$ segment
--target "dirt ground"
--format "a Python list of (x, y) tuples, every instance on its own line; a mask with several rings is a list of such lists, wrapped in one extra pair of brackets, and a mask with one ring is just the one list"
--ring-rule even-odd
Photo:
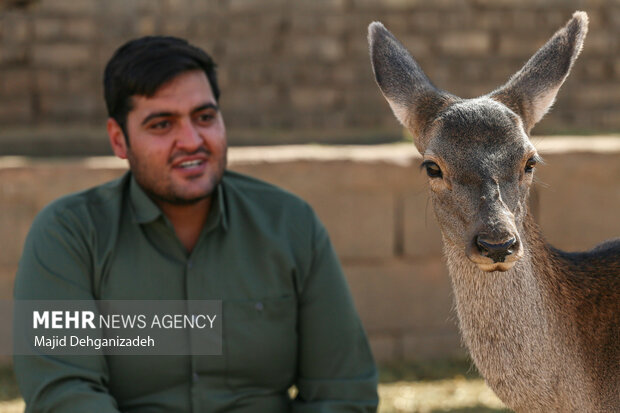
[[(444, 360), (421, 363), (403, 363), (380, 367), (379, 393), (380, 397), (379, 413), (492, 413), (509, 412), (479, 376), (468, 360)], [(11, 368), (0, 368), (0, 413), (20, 413), (24, 411), (24, 404), (21, 398)]]

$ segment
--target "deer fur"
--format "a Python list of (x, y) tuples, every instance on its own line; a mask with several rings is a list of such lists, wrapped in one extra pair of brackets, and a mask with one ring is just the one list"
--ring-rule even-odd
[(463, 339), (476, 365), (490, 386), (507, 406), (518, 412), (620, 412), (620, 239), (605, 242), (588, 252), (568, 253), (555, 249), (546, 243), (528, 208), (527, 202), (536, 164), (540, 158), (530, 140), (530, 130), (547, 112), (582, 48), (588, 24), (586, 12), (576, 12), (568, 23), (561, 29), (503, 86), (487, 95), (474, 99), (461, 99), (434, 86), (402, 44), (379, 22), (369, 25), (370, 56), (376, 81), (398, 120), (411, 131), (429, 177), (430, 195), (441, 231)]

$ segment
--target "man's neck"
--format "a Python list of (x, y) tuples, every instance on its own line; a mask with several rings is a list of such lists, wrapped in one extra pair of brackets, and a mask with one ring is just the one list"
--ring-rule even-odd
[(182, 205), (169, 203), (160, 201), (155, 202), (172, 224), (175, 230), (177, 236), (188, 252), (191, 252), (195, 246), (206, 222), (210, 209), (212, 196), (192, 204)]

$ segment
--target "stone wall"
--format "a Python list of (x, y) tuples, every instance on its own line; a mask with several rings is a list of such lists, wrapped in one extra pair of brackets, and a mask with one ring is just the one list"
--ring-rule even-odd
[[(419, 169), (420, 158), (412, 145), (379, 145), (367, 147), (328, 147), (310, 146), (255, 148), (232, 148), (229, 154), (230, 168), (271, 182), (299, 195), (309, 201), (327, 227), (343, 266), (376, 357), (380, 362), (455, 356), (462, 355), (452, 304), (450, 282), (442, 257), (440, 236), (427, 195), (426, 176)], [(569, 250), (586, 250), (602, 240), (620, 236), (620, 138), (590, 138), (545, 139), (536, 143), (547, 163), (538, 168), (532, 207), (549, 241), (557, 247)], [(125, 169), (124, 162), (110, 158), (88, 158), (68, 160), (37, 160), (6, 157), (0, 159), (0, 277), (0, 299), (11, 297), (13, 281), (24, 239), (34, 216), (44, 205), (61, 195), (98, 184), (119, 176)]]
[(219, 65), (223, 94), (221, 102), (233, 144), (259, 144), (317, 142), (373, 142), (400, 139), (402, 132), (374, 83), (367, 53), (366, 27), (373, 20), (381, 20), (406, 44), (437, 86), (467, 98), (486, 93), (503, 83), (579, 8), (589, 12), (590, 28), (584, 51), (559, 96), (555, 109), (535, 130), (539, 133), (598, 131), (618, 131), (620, 127), (620, 4), (613, 0), (211, 0), (0, 0), (0, 152), (7, 154), (109, 154), (104, 137), (104, 109), (101, 86), (102, 69), (116, 47), (128, 39), (149, 34), (180, 35), (211, 52)]

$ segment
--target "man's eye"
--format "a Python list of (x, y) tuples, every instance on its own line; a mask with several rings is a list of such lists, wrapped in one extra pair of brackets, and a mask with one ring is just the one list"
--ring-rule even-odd
[(200, 114), (198, 117), (199, 122), (204, 123), (208, 123), (215, 119), (215, 115), (210, 113), (203, 113), (205, 114)]
[(151, 124), (149, 128), (159, 130), (167, 128), (170, 126), (170, 122), (167, 120), (164, 120)]
[(529, 159), (527, 161), (524, 169), (526, 173), (532, 173), (537, 163), (537, 162), (533, 157)]
[(422, 167), (426, 169), (426, 171), (427, 175), (431, 178), (442, 178), (443, 175), (441, 170), (439, 166), (434, 162), (430, 161), (427, 161), (423, 162)]

